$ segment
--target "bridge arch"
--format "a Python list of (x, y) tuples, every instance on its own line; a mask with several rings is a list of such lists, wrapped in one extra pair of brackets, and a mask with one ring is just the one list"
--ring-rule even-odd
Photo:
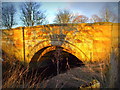
[[(32, 58), (36, 56), (34, 56), (36, 52), (36, 55), (38, 53), (42, 53), (42, 50), (43, 52), (46, 48), (51, 46), (50, 41), (48, 40), (44, 40), (39, 42), (35, 45), (34, 46), (33, 48), (29, 50), (29, 52), (27, 56), (28, 57), (27, 60), (28, 63), (31, 62)], [(41, 50), (41, 51), (40, 52), (40, 50)]]
[[(55, 50), (55, 46), (51, 45), (51, 41), (49, 40), (45, 40), (41, 42), (40, 42), (33, 47), (30, 52), (29, 57), (29, 62), (33, 62), (38, 60), (38, 58), (41, 58), (45, 53)], [(67, 52), (75, 56), (84, 63), (86, 63), (87, 59), (88, 61), (89, 59), (82, 50), (75, 45), (70, 43), (66, 41), (59, 47), (63, 48), (63, 51)]]

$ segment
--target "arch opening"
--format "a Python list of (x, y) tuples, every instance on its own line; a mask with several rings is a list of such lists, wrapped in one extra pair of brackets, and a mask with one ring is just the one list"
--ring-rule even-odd
[[(35, 66), (38, 71), (41, 76), (42, 74), (42, 78), (46, 78), (47, 79), (57, 75), (58, 74), (64, 73), (69, 70), (73, 68), (84, 66), (84, 63), (75, 56), (70, 53), (69, 53), (65, 51), (64, 52), (62, 47), (56, 47), (56, 49), (48, 52), (46, 53), (40, 58), (42, 60), (36, 60), (38, 62), (36, 62), (37, 64)], [(30, 62), (32, 65), (33, 60), (32, 62)], [(43, 51), (39, 51), (39, 53), (41, 52)], [(46, 49), (45, 47), (44, 50)], [(34, 58), (35, 59), (35, 55)]]
[(32, 58), (30, 64), (32, 61), (32, 63), (39, 59), (39, 57), (43, 51), (49, 47), (51, 46), (48, 46), (43, 48), (42, 49), (35, 53), (33, 57)]

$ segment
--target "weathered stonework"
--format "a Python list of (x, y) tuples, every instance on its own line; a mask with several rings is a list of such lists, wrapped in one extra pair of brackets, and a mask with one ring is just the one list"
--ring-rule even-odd
[(27, 62), (29, 63), (34, 55), (36, 53), (40, 50), (43, 49), (43, 53), (42, 51), (40, 57), (46, 53), (50, 51), (55, 49), (55, 46), (59, 46), (63, 48), (63, 50), (70, 53), (74, 55), (79, 59), (85, 63), (91, 61), (96, 61), (105, 60), (106, 57), (109, 56), (109, 55), (111, 51), (111, 47), (117, 47), (118, 43), (118, 30), (117, 32), (118, 25), (115, 23), (102, 23), (102, 25), (98, 23), (94, 24), (90, 24), (84, 23), (83, 24), (71, 25), (73, 24), (65, 25), (42, 25), (30, 27), (20, 27), (9, 30), (2, 30), (2, 50), (9, 54), (14, 56), (19, 60), (24, 61), (24, 58), (23, 31), (24, 28), (25, 49), (25, 62)]

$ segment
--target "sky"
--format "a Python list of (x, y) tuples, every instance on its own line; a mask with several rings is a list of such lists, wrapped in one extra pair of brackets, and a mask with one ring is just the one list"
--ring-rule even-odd
[(46, 3), (42, 3), (42, 7), (40, 8), (47, 10), (48, 20), (49, 18), (50, 23), (52, 23), (54, 18), (55, 18), (56, 12), (57, 14), (58, 9), (67, 9), (71, 11), (72, 11), (72, 12), (77, 14), (78, 13), (84, 15), (88, 17), (91, 17), (91, 15), (95, 14), (99, 15), (102, 8), (104, 8), (107, 4), (110, 8), (111, 9), (116, 13), (117, 13), (118, 9), (117, 10), (118, 6), (117, 8), (117, 3), (111, 2), (113, 3), (107, 2), (108, 3), (102, 2), (64, 2), (58, 3), (60, 2), (53, 2), (55, 3), (51, 2), (44, 2)]
[[(117, 15), (118, 10), (118, 6), (117, 4), (119, 3), (115, 2), (41, 2), (41, 6), (40, 9), (47, 12), (44, 13), (46, 13), (47, 19), (50, 24), (54, 23), (53, 21), (58, 10), (61, 9), (67, 9), (74, 13), (75, 14), (79, 14), (84, 15), (90, 18), (92, 15), (97, 14), (99, 17), (102, 10), (105, 6), (109, 6), (110, 9)], [(8, 2), (11, 3), (15, 6), (15, 7), (17, 10), (16, 17), (15, 17), (18, 24), (16, 27), (21, 26), (22, 26), (22, 23), (19, 17), (21, 12), (20, 13), (20, 8), (23, 3), (21, 2)], [(9, 3), (4, 3), (7, 5)]]

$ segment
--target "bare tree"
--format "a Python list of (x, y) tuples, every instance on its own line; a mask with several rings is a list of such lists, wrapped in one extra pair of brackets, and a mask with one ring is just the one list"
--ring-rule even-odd
[(43, 24), (46, 17), (44, 13), (44, 11), (40, 10), (41, 3), (40, 5), (40, 3), (32, 2), (25, 2), (23, 5), (22, 9), (21, 7), (22, 13), (22, 14), (21, 18), (25, 26), (33, 26)]
[(8, 29), (10, 29), (14, 26), (13, 25), (17, 24), (15, 22), (15, 18), (14, 17), (16, 12), (15, 7), (11, 4), (5, 4), (7, 5), (3, 4), (2, 9), (2, 25)]
[(77, 17), (76, 15), (72, 22), (75, 23), (84, 23), (88, 21), (88, 17), (87, 17), (83, 15), (78, 15)]
[(63, 23), (61, 24), (66, 23), (70, 23), (73, 17), (72, 13), (68, 10), (64, 9), (65, 10), (59, 10), (57, 14), (56, 13), (56, 17), (54, 21), (54, 22), (59, 24)]
[(107, 7), (103, 7), (105, 8), (101, 10), (103, 11), (99, 12), (101, 13), (102, 21), (105, 22), (115, 22), (117, 20), (117, 16), (115, 15), (116, 14), (111, 11), (113, 10), (110, 10), (110, 8), (106, 6)]
[(97, 15), (92, 15), (92, 18), (91, 16), (90, 21), (95, 23), (96, 22), (102, 22), (102, 19)]

